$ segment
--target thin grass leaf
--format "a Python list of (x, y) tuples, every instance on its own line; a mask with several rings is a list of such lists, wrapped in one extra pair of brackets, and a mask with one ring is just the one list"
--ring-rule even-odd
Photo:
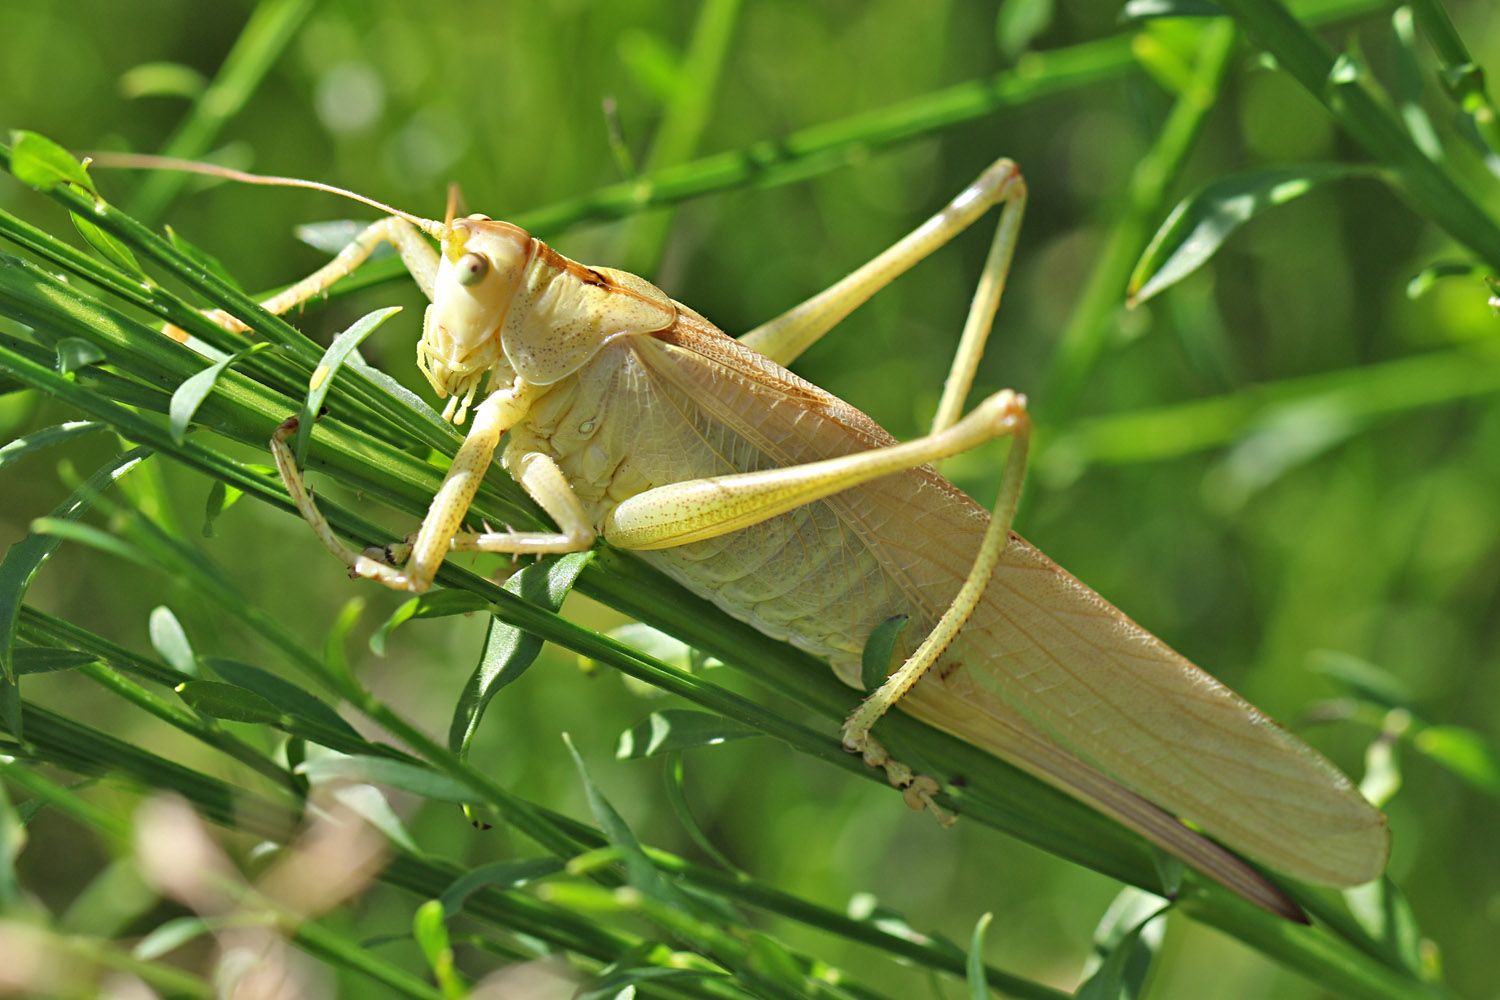
[(330, 628), (324, 646), (324, 662), (331, 676), (341, 679), (351, 687), (356, 686), (345, 651), (348, 638), (363, 612), (366, 603), (362, 597), (354, 597), (347, 600)]
[(637, 759), (704, 746), (711, 746), (764, 734), (750, 726), (709, 713), (680, 709), (665, 709), (651, 714), (647, 719), (621, 734), (616, 753), (617, 760)]
[[(496, 693), (527, 670), (542, 650), (543, 639), (492, 616), (479, 663), (465, 685), (455, 706), (448, 737), (448, 747), (462, 758), (466, 757), (485, 710)], [(504, 590), (535, 606), (556, 613), (593, 555), (582, 551), (527, 566), (503, 583)]]
[(171, 919), (150, 930), (131, 950), (131, 955), (142, 960), (155, 960), (194, 940), (214, 931), (214, 923), (200, 916), (184, 916)]
[(68, 151), (45, 136), (27, 130), (11, 130), (10, 171), (20, 182), (43, 192), (48, 192), (60, 184), (75, 185), (97, 198), (97, 190), (83, 165)]
[(243, 491), (216, 479), (211, 485), (205, 501), (204, 516), (201, 531), (202, 536), (206, 538), (214, 537), (216, 520), (244, 495)]
[[(333, 787), (331, 795), (339, 802), (367, 822), (399, 848), (420, 855), (421, 849), (404, 824), (381, 789), (372, 784), (361, 782), (336, 782)], [(304, 761), (290, 762), (294, 770), (299, 772)]]
[(95, 344), (87, 340), (69, 337), (58, 341), (55, 345), (58, 372), (69, 376), (81, 369), (105, 360), (106, 356)]
[(16, 860), (25, 846), (27, 837), (25, 827), (6, 792), (4, 784), (0, 782), (0, 912), (9, 913), (22, 897), (21, 885), (16, 873)]
[(657, 966), (635, 966), (620, 968), (612, 968), (608, 973), (593, 980), (576, 994), (572, 1000), (630, 1000), (637, 996), (636, 985), (707, 978), (727, 981), (731, 978), (720, 972), (698, 969), (664, 968)]
[(195, 710), (216, 719), (237, 722), (277, 726), (281, 725), (282, 713), (267, 700), (238, 686), (221, 682), (197, 680), (184, 682), (175, 689), (184, 701)]
[(1030, 47), (1033, 41), (1048, 29), (1055, 15), (1054, 0), (1002, 0), (996, 19), (996, 41), (1002, 56), (1008, 61), (1013, 61)]
[(1368, 884), (1343, 891), (1343, 895), (1352, 915), (1383, 947), (1386, 953), (1396, 958), (1402, 966), (1419, 979), (1423, 977), (1424, 965), (1421, 934), (1414, 914), (1404, 895), (1389, 877), (1385, 876)]
[(379, 656), (385, 656), (390, 635), (401, 625), (413, 619), (435, 618), (473, 613), (487, 608), (490, 604), (483, 597), (467, 591), (452, 589), (430, 591), (405, 601), (370, 635), (369, 648)]
[(457, 1000), (467, 994), (467, 989), (455, 972), (454, 955), (449, 937), (442, 903), (437, 900), (429, 900), (417, 908), (412, 921), (412, 933), (437, 982), (444, 997)]
[[(315, 5), (313, 0), (262, 0), (254, 6), (219, 69), (159, 151), (164, 155), (192, 159), (205, 155), (224, 126), (235, 117), (255, 93), (263, 79), (303, 26)], [(187, 175), (164, 171), (152, 172), (130, 202), (135, 215), (155, 220), (187, 182)]]
[[(9, 549), (0, 563), (0, 668), (4, 681), (0, 686), (0, 721), (4, 721), (13, 735), (20, 735), (19, 701), (11, 655), (20, 607), (26, 592), (38, 570), (60, 543), (61, 539), (33, 531)], [(61, 505), (52, 512), (52, 519), (76, 519), (84, 514), (103, 490), (150, 454), (149, 450), (136, 448), (117, 456), (98, 470)]]
[(1152, 238), (1129, 279), (1127, 293), (1130, 304), (1139, 305), (1189, 275), (1207, 262), (1240, 226), (1268, 210), (1298, 198), (1323, 182), (1352, 178), (1380, 176), (1378, 172), (1365, 165), (1327, 164), (1251, 171), (1222, 178), (1208, 184), (1178, 204)]
[(169, 429), (174, 442), (180, 445), (185, 438), (187, 430), (198, 409), (213, 390), (220, 375), (230, 366), (249, 356), (272, 346), (269, 342), (260, 342), (220, 360), (184, 380), (172, 394), (169, 406)]
[(1409, 685), (1388, 671), (1369, 661), (1340, 651), (1324, 650), (1314, 652), (1309, 659), (1310, 668), (1360, 697), (1388, 709), (1410, 705), (1414, 698), (1414, 693)]
[(1500, 754), (1488, 739), (1475, 730), (1455, 725), (1430, 725), (1420, 728), (1411, 738), (1412, 745), (1421, 753), (1481, 791), (1493, 797), (1500, 797)]
[(1409, 299), (1415, 300), (1428, 293), (1439, 280), (1446, 278), (1465, 278), (1478, 282), (1487, 275), (1488, 270), (1482, 266), (1471, 261), (1450, 261), (1437, 263), (1424, 268), (1410, 279), (1406, 286), (1406, 294)]
[[(682, 640), (661, 630), (640, 622), (630, 622), (609, 630), (607, 634), (610, 638), (682, 671), (693, 673), (707, 667), (723, 666), (723, 662), (689, 645)], [(584, 665), (586, 669), (594, 669), (601, 665), (598, 661), (585, 658)]]
[(199, 676), (198, 662), (186, 633), (179, 621), (169, 608), (160, 605), (151, 611), (148, 621), (148, 632), (152, 646), (167, 664), (179, 672), (192, 677)]
[(1392, 33), (1397, 43), (1394, 47), (1395, 79), (1394, 94), (1398, 111), (1417, 147), (1432, 160), (1439, 162), (1445, 158), (1443, 147), (1431, 120), (1421, 102), (1422, 74), (1417, 57), (1414, 19), (1410, 6), (1400, 6), (1393, 11), (1391, 17)]
[(12, 650), (13, 666), (18, 676), (42, 673), (50, 673), (73, 669), (99, 661), (98, 657), (85, 651), (50, 647), (19, 647)]
[(879, 688), (893, 671), (891, 665), (897, 639), (909, 622), (909, 615), (895, 615), (884, 621), (873, 630), (862, 651), (861, 670), (861, 682), (866, 692), (871, 692)]
[(681, 752), (668, 755), (666, 763), (666, 788), (669, 805), (686, 833), (704, 854), (725, 871), (739, 876), (750, 877), (722, 853), (702, 828), (689, 805), (685, 788), (685, 769)]
[(1121, 9), (1120, 18), (1121, 23), (1129, 23), (1157, 18), (1202, 17), (1219, 17), (1227, 15), (1225, 9), (1210, 0), (1128, 0)]
[(1116, 896), (1094, 933), (1094, 950), (1085, 969), (1086, 978), (1074, 995), (1077, 1000), (1136, 1000), (1143, 995), (1145, 983), (1164, 934), (1165, 922), (1157, 920), (1170, 907), (1157, 896), (1128, 887)]
[(31, 529), (34, 533), (81, 544), (148, 568), (160, 568), (153, 555), (141, 547), (100, 528), (70, 520), (51, 517), (43, 517), (32, 520)]
[(124, 243), (79, 213), (72, 212), (70, 218), (81, 237), (107, 262), (145, 283), (151, 282), (134, 254)]
[(700, 909), (683, 891), (666, 879), (647, 857), (630, 828), (591, 779), (581, 757), (571, 739), (565, 733), (563, 739), (574, 762), (592, 814), (611, 845), (620, 851), (625, 867), (627, 880), (632, 887), (668, 906), (687, 914), (699, 913)]
[(526, 885), (563, 870), (566, 864), (560, 859), (553, 856), (491, 863), (468, 870), (444, 890), (439, 897), (445, 916), (451, 917), (462, 910), (466, 901), (475, 893), (486, 888), (511, 889)]
[(107, 424), (94, 421), (68, 421), (12, 440), (0, 447), (0, 469), (34, 452), (84, 434), (109, 429)]
[(354, 728), (327, 704), (301, 687), (270, 672), (250, 664), (226, 658), (211, 657), (206, 660), (206, 666), (226, 682), (248, 690), (265, 699), (286, 714), (302, 718), (356, 740), (363, 739)]
[(1405, 710), (1397, 709), (1387, 713), (1385, 726), (1382, 732), (1367, 745), (1365, 755), (1365, 772), (1359, 783), (1360, 794), (1378, 808), (1382, 808), (1401, 788), (1403, 777), (1399, 759), (1397, 755), (1395, 735), (1408, 729), (1411, 723), (1410, 715)]
[[(299, 241), (332, 257), (344, 250), (369, 226), (369, 222), (351, 219), (338, 219), (319, 222), (300, 224), (294, 228), (293, 233)], [(366, 259), (373, 260), (394, 255), (395, 251), (388, 243), (381, 241)]]
[(401, 311), (400, 307), (389, 307), (366, 314), (340, 334), (336, 336), (320, 360), (311, 378), (307, 395), (300, 414), (294, 449), (297, 465), (301, 468), (305, 463), (306, 451), (313, 427), (333, 380), (351, 354), (365, 338), (392, 316)]
[(218, 279), (233, 288), (240, 289), (240, 285), (229, 273), (218, 259), (184, 237), (171, 226), (164, 226), (163, 228), (172, 247), (178, 252), (208, 273), (215, 275)]
[(990, 995), (986, 975), (986, 968), (984, 960), (984, 941), (986, 932), (993, 918), (993, 914), (987, 911), (978, 919), (973, 930), (966, 962), (966, 980), (971, 1000), (987, 1000)]
[(478, 797), (474, 790), (450, 777), (423, 765), (392, 759), (367, 756), (330, 755), (303, 762), (297, 769), (297, 773), (304, 775), (315, 785), (335, 781), (352, 781), (400, 789), (426, 798), (461, 803), (474, 801)]
[(121, 74), (118, 83), (119, 95), (128, 100), (144, 97), (160, 97), (197, 98), (207, 85), (207, 79), (201, 73), (189, 66), (175, 62), (161, 61), (138, 64)]

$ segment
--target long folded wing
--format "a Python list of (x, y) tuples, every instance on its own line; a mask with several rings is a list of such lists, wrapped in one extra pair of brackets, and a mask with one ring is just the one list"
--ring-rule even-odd
[[(1109, 813), (1177, 853), (1186, 850), (1179, 836), (1136, 807), (1131, 792), (1193, 823), (1231, 847), (1293, 876), (1321, 884), (1354, 885), (1378, 876), (1389, 850), (1385, 820), (1326, 759), (1133, 622), (1018, 536), (1013, 536), (978, 611), (943, 658), (899, 705), (914, 715), (987, 749)], [(848, 646), (822, 649), (846, 679), (854, 678), (863, 637), (895, 608), (914, 615), (911, 644), (936, 620), (966, 575), (988, 520), (984, 510), (931, 470), (919, 469), (872, 482), (821, 502), (836, 512), (848, 539), (857, 539), (879, 560), (888, 596), (872, 602)], [(690, 311), (675, 330), (656, 335), (674, 351), (692, 353), (695, 363), (659, 366), (721, 425), (784, 466), (891, 443), (892, 438), (857, 410), (710, 329), (697, 329)], [(829, 606), (827, 617), (849, 616), (849, 608)]]

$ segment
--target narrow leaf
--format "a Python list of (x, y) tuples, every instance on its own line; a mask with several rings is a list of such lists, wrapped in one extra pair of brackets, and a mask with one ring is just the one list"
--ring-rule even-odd
[(1326, 164), (1262, 170), (1233, 175), (1210, 183), (1177, 205), (1150, 242), (1130, 278), (1127, 290), (1130, 304), (1138, 305), (1187, 276), (1206, 262), (1238, 227), (1262, 212), (1295, 199), (1322, 182), (1347, 178), (1379, 176), (1378, 171), (1364, 165)]
[(185, 916), (171, 919), (154, 928), (131, 949), (131, 956), (143, 961), (152, 961), (203, 935), (211, 933), (212, 925), (201, 917)]
[(194, 99), (201, 95), (209, 81), (196, 69), (178, 62), (158, 61), (139, 64), (121, 74), (118, 83), (119, 94), (127, 100), (143, 97), (170, 97)]
[(93, 342), (80, 338), (70, 337), (59, 340), (55, 346), (58, 370), (64, 375), (68, 375), (89, 365), (105, 360), (105, 354)]
[[(695, 673), (702, 667), (723, 665), (720, 660), (710, 657), (679, 639), (644, 623), (630, 622), (611, 629), (606, 633), (612, 638), (669, 665), (686, 672)], [(592, 669), (599, 666), (598, 661), (584, 658), (585, 665)]]
[(483, 888), (510, 889), (522, 886), (563, 870), (565, 862), (553, 856), (491, 863), (472, 869), (454, 881), (439, 897), (446, 915), (451, 916), (459, 912), (468, 898)]
[(294, 450), (298, 467), (304, 466), (307, 446), (315, 420), (319, 413), (332, 381), (349, 356), (367, 336), (393, 315), (401, 311), (399, 307), (390, 307), (374, 311), (360, 318), (347, 329), (335, 337), (323, 355), (310, 381), (309, 390), (300, 415)]
[(1492, 796), (1500, 796), (1500, 758), (1485, 737), (1471, 729), (1454, 725), (1434, 725), (1423, 728), (1413, 736), (1412, 743), (1417, 750), (1478, 789)]
[(1125, 23), (1165, 17), (1210, 17), (1225, 16), (1227, 12), (1220, 6), (1210, 0), (1127, 0), (1121, 11), (1120, 20)]
[(13, 462), (33, 452), (90, 432), (109, 429), (106, 424), (92, 421), (71, 421), (46, 428), (12, 440), (0, 447), (0, 469)]
[(352, 681), (352, 674), (345, 651), (346, 644), (349, 636), (361, 616), (365, 606), (364, 598), (356, 596), (349, 599), (339, 613), (329, 631), (324, 648), (324, 662), (334, 676)]
[[(404, 850), (420, 855), (422, 851), (401, 820), (380, 788), (368, 783), (341, 783), (334, 787), (332, 793), (334, 798), (387, 837), (391, 842)], [(302, 762), (298, 762), (292, 766), (300, 772)]]
[[(33, 532), (8, 549), (0, 563), (0, 676), (0, 719), (15, 738), (21, 738), (20, 700), (12, 658), (15, 630), (21, 604), (36, 573), (60, 543), (60, 538)], [(148, 450), (136, 448), (117, 456), (98, 470), (51, 514), (54, 519), (78, 518), (87, 511), (102, 490), (150, 454)]]
[(1085, 968), (1086, 979), (1075, 994), (1076, 1000), (1134, 1000), (1143, 995), (1143, 987), (1153, 959), (1164, 934), (1164, 922), (1156, 920), (1170, 907), (1154, 894), (1130, 887), (1116, 896), (1094, 933), (1094, 952)]
[(331, 707), (301, 687), (261, 668), (235, 660), (213, 657), (206, 661), (207, 666), (225, 681), (252, 692), (274, 705), (281, 713), (305, 719), (353, 739), (362, 740), (357, 731)]
[(1313, 671), (1327, 677), (1357, 696), (1387, 708), (1393, 708), (1409, 705), (1414, 697), (1410, 686), (1390, 672), (1364, 659), (1340, 651), (1325, 650), (1313, 652), (1308, 661)]
[(378, 655), (385, 656), (389, 637), (400, 625), (414, 618), (425, 619), (472, 613), (489, 607), (489, 602), (469, 591), (445, 589), (429, 591), (402, 603), (372, 635), (369, 640), (370, 649)]
[(165, 662), (178, 671), (191, 677), (199, 677), (197, 660), (185, 631), (173, 613), (166, 606), (158, 606), (151, 611), (148, 621), (148, 630), (151, 644)]
[(48, 673), (72, 669), (98, 661), (98, 656), (79, 650), (50, 647), (21, 647), (13, 650), (13, 665), (17, 675)]
[(1464, 278), (1477, 282), (1485, 276), (1486, 270), (1483, 265), (1470, 261), (1444, 261), (1427, 266), (1409, 280), (1406, 286), (1406, 294), (1409, 299), (1416, 299), (1424, 295), (1434, 287), (1438, 281), (1447, 278)]
[(989, 993), (984, 957), (984, 940), (986, 932), (993, 918), (993, 914), (987, 911), (977, 921), (972, 934), (966, 962), (966, 979), (971, 1000), (987, 1000)]
[(763, 735), (760, 731), (737, 721), (709, 713), (682, 709), (668, 709), (652, 713), (643, 722), (621, 734), (615, 759), (638, 759), (694, 747), (715, 745), (744, 738)]
[(211, 717), (224, 720), (277, 726), (281, 720), (281, 712), (266, 699), (235, 685), (214, 681), (195, 680), (181, 683), (175, 690), (191, 708)]
[(463, 803), (477, 798), (475, 792), (466, 785), (426, 766), (392, 759), (367, 756), (348, 756), (331, 754), (298, 765), (297, 773), (304, 775), (315, 784), (338, 780), (361, 782), (408, 791), (426, 798)]
[(144, 566), (155, 568), (159, 565), (146, 551), (128, 541), (99, 528), (72, 520), (53, 517), (43, 517), (32, 520), (31, 529), (35, 534), (50, 536), (60, 541), (72, 541)]
[(413, 936), (424, 956), (440, 982), (452, 973), (452, 954), (442, 904), (437, 900), (429, 900), (418, 906), (413, 919)]
[[(543, 647), (543, 640), (492, 617), (479, 664), (469, 679), (456, 704), (449, 734), (449, 748), (461, 756), (466, 756), (485, 709), (498, 691), (521, 675), (535, 660)], [(553, 612), (558, 611), (577, 578), (592, 557), (592, 552), (581, 552), (527, 566), (503, 583), (504, 589), (533, 604)]]
[(861, 680), (866, 692), (874, 691), (882, 685), (891, 673), (891, 664), (898, 636), (909, 622), (909, 615), (895, 615), (882, 622), (873, 630), (862, 652)]
[(69, 151), (39, 133), (15, 129), (11, 133), (10, 167), (12, 174), (23, 183), (43, 192), (48, 192), (61, 183), (75, 184), (97, 197), (97, 192), (83, 165)]
[(1345, 900), (1353, 917), (1372, 937), (1386, 945), (1389, 952), (1397, 957), (1409, 972), (1420, 976), (1423, 966), (1421, 935), (1416, 919), (1405, 897), (1387, 875), (1369, 883), (1344, 891)]
[(591, 779), (580, 755), (569, 737), (564, 733), (564, 741), (573, 759), (594, 818), (610, 843), (620, 851), (625, 865), (627, 881), (636, 889), (649, 896), (688, 913), (697, 912), (691, 900), (678, 888), (667, 880), (646, 856), (639, 842), (623, 819)]
[(216, 381), (225, 369), (239, 360), (259, 350), (275, 346), (268, 342), (261, 342), (218, 361), (184, 380), (173, 393), (169, 405), (169, 429), (174, 442), (182, 444), (188, 427), (199, 407), (213, 389)]
[(215, 532), (215, 524), (218, 518), (243, 495), (243, 491), (236, 487), (230, 486), (221, 480), (213, 480), (205, 503), (204, 522), (201, 530), (204, 537), (213, 537)]
[(666, 791), (669, 804), (685, 831), (697, 846), (723, 869), (738, 876), (749, 876), (722, 853), (703, 829), (688, 804), (685, 786), (685, 770), (681, 753), (674, 753), (668, 758), (666, 770)]
[[(296, 238), (306, 244), (331, 256), (337, 255), (351, 243), (369, 226), (369, 222), (350, 219), (338, 219), (299, 225), (293, 230)], [(366, 259), (372, 261), (396, 253), (389, 243), (381, 241)]]
[(1028, 49), (1033, 41), (1049, 27), (1054, 17), (1054, 0), (1002, 0), (996, 20), (996, 40), (1001, 53), (1007, 60), (1013, 60)]
[(229, 286), (237, 290), (243, 290), (239, 284), (216, 257), (208, 253), (181, 235), (172, 226), (164, 226), (165, 231), (170, 242), (176, 250), (205, 272), (212, 274)]
[(11, 908), (21, 897), (21, 889), (16, 870), (16, 861), (26, 843), (26, 829), (6, 793), (4, 784), (0, 782), (0, 912), (12, 912)]
[(138, 280), (148, 281), (146, 274), (131, 250), (121, 241), (79, 213), (73, 212), (69, 215), (81, 237), (104, 259)]

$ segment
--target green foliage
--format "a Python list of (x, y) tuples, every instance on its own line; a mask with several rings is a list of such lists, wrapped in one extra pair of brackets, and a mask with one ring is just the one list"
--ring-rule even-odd
[[(1500, 269), (1496, 200), (1500, 132), (1481, 68), (1497, 66), (1497, 24), (1486, 5), (1262, 1), (1088, 5), (704, 5), (691, 25), (671, 5), (520, 5), (495, 20), (486, 12), (265, 0), (254, 7), (182, 8), (179, 49), (120, 4), (82, 25), (71, 8), (26, 4), (0, 14), (9, 47), (0, 76), (15, 122), (0, 191), (0, 515), (10, 534), (0, 569), (0, 941), (51, 959), (33, 992), (86, 997), (108, 970), (168, 995), (211, 996), (233, 978), (236, 943), (298, 949), (330, 971), (342, 996), (460, 997), (495, 975), (544, 996), (914, 996), (934, 976), (948, 995), (1143, 995), (1429, 997), (1494, 994), (1492, 837), (1500, 796), (1492, 657), (1500, 538), (1497, 325), (1482, 278)], [(433, 411), (409, 360), (420, 302), (392, 257), (374, 260), (301, 316), (267, 317), (241, 289), (284, 285), (321, 263), (291, 239), (294, 226), (351, 211), (313, 196), (87, 169), (63, 150), (128, 146), (334, 182), (434, 216), (448, 180), (461, 181), (469, 207), (528, 227), (580, 260), (641, 270), (734, 333), (801, 299), (887, 246), (1002, 153), (1026, 170), (1033, 203), (983, 387), (1026, 390), (1038, 419), (1037, 457), (1020, 526), (1043, 550), (1277, 716), (1325, 722), (1306, 734), (1385, 801), (1397, 846), (1388, 878), (1347, 896), (1288, 885), (1315, 925), (1295, 928), (1168, 864), (1106, 818), (903, 716), (879, 731), (898, 755), (950, 777), (959, 830), (941, 831), (837, 745), (837, 725), (859, 698), (810, 657), (733, 621), (617, 550), (526, 566), (500, 586), (504, 562), (451, 558), (434, 591), (410, 600), (346, 578), (295, 514), (266, 458), (266, 440), (289, 415), (333, 528), (357, 546), (390, 544), (420, 517), (460, 436)], [(972, 233), (883, 294), (799, 362), (799, 370), (910, 438), (932, 408), (988, 234)], [(538, 525), (533, 505), (497, 468), (483, 481), (473, 516), (490, 524)], [(943, 471), (978, 496), (994, 495), (999, 465), (984, 453), (953, 459)], [(108, 877), (134, 880), (139, 908), (110, 911)], [(887, 671), (895, 626), (869, 652), (872, 678)], [(240, 316), (253, 333), (231, 334), (198, 307)]]

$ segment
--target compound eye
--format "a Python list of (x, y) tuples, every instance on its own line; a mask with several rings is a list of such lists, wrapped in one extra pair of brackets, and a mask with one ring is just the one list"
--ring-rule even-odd
[(457, 262), (455, 266), (455, 276), (459, 284), (466, 287), (472, 287), (483, 281), (490, 269), (490, 261), (485, 255), (474, 252), (470, 252), (463, 255)]

